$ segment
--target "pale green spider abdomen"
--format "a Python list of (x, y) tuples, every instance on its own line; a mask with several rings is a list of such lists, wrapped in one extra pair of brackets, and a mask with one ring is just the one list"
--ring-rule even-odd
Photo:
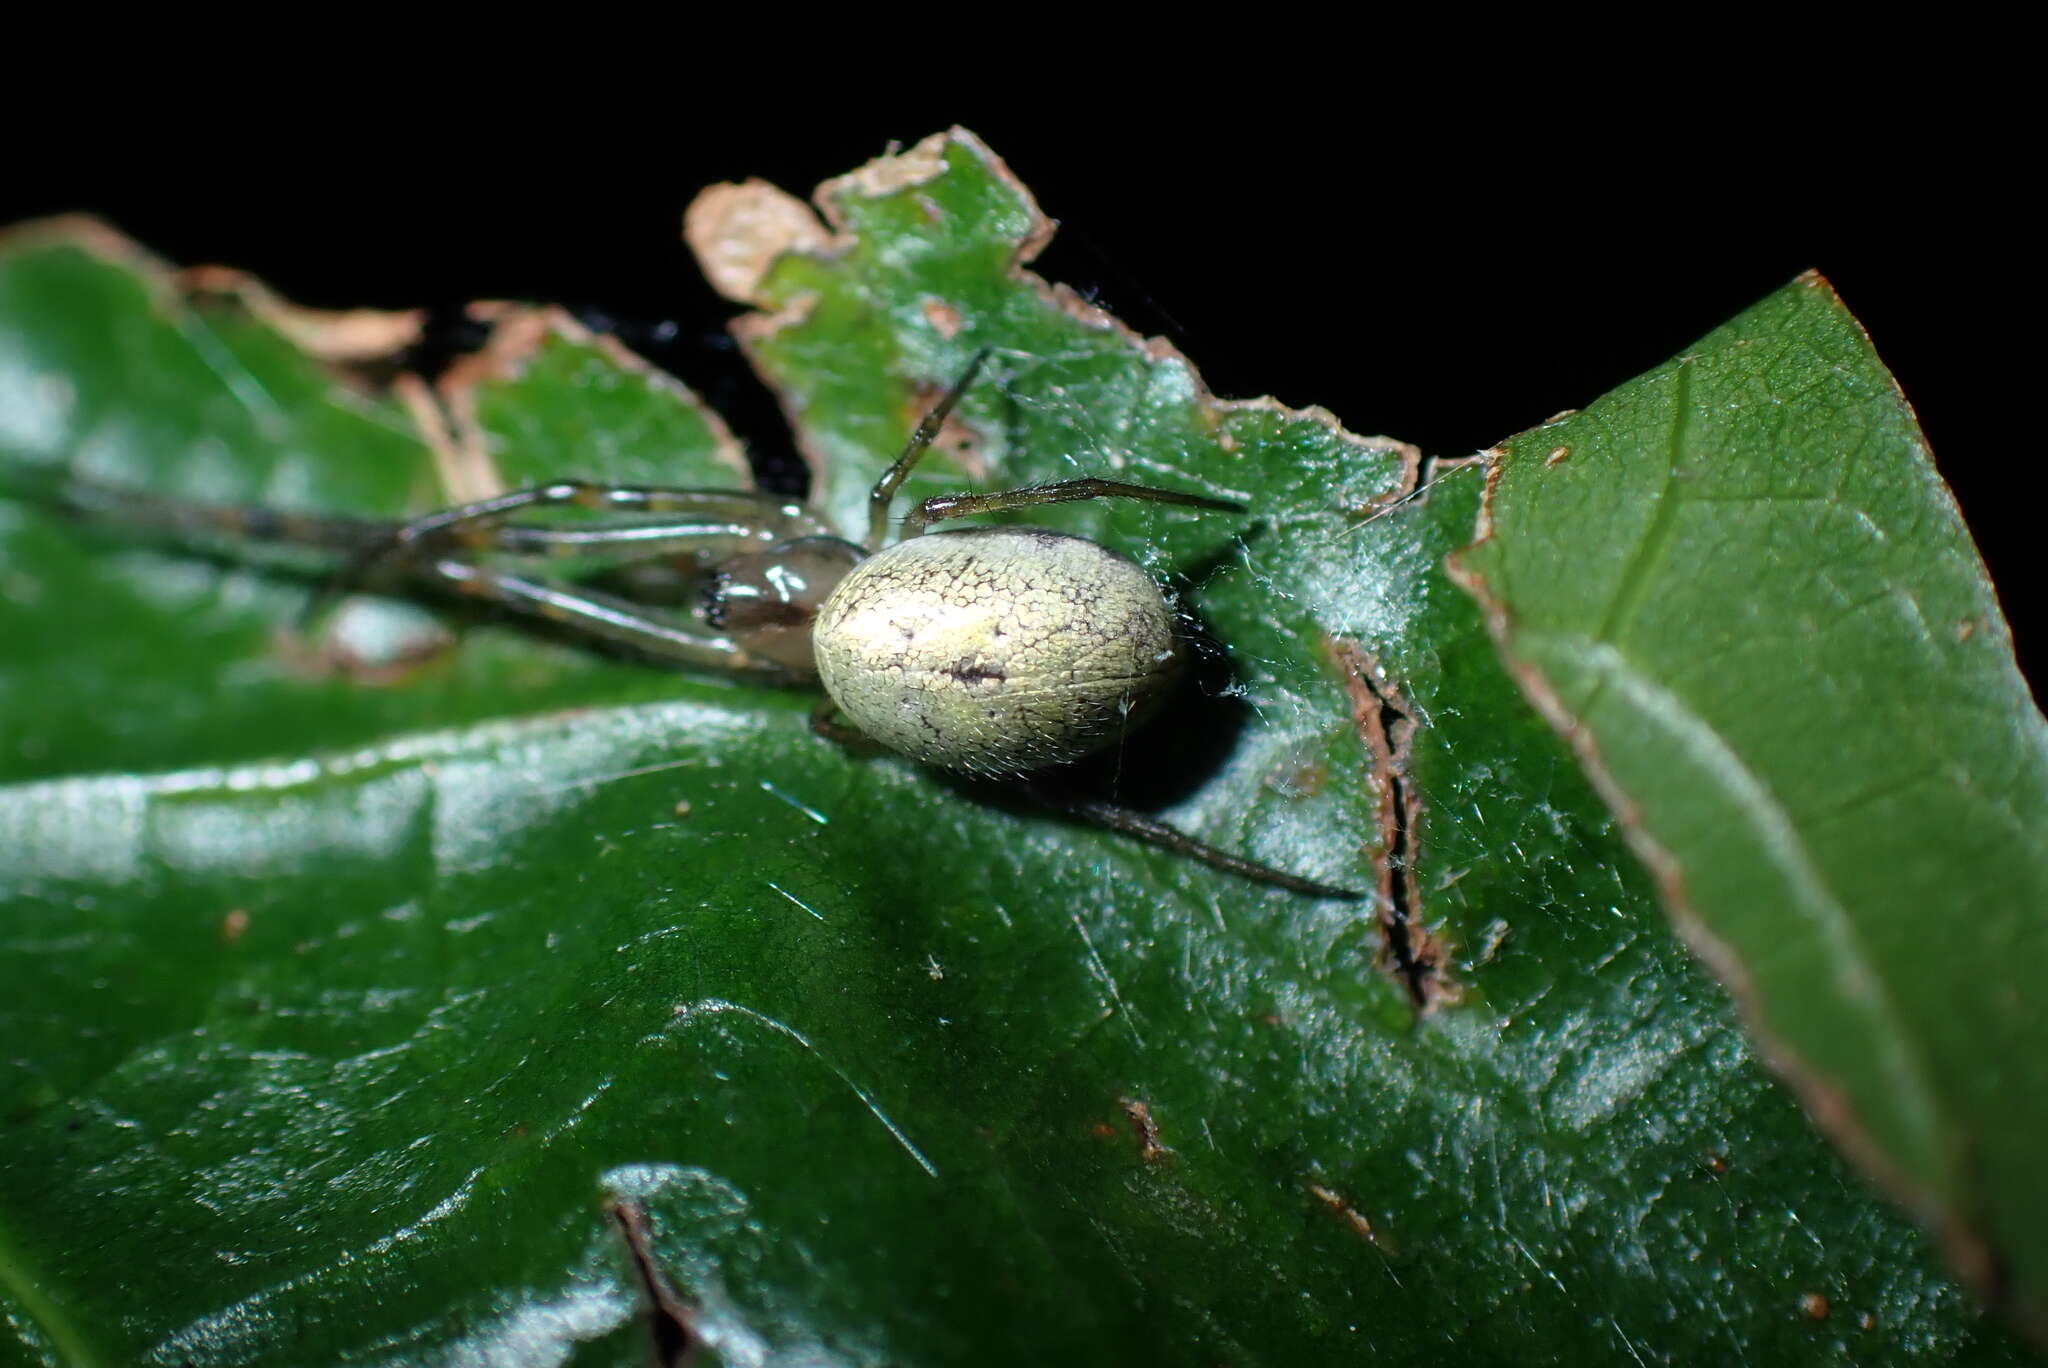
[(814, 660), (823, 685), (852, 726), (883, 745), (930, 765), (983, 775), (1018, 774), (1070, 761), (1100, 749), (1127, 731), (1178, 675), (1184, 656), (1171, 611), (1156, 583), (1132, 561), (1097, 543), (1037, 528), (990, 527), (932, 534), (900, 542), (855, 565), (825, 601), (813, 627)]

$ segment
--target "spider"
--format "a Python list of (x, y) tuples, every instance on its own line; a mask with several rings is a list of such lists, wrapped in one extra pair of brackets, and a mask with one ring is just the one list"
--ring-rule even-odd
[[(885, 545), (894, 497), (988, 360), (980, 350), (870, 490), (865, 543), (843, 540), (815, 510), (766, 492), (616, 486), (560, 479), (400, 521), (289, 515), (273, 509), (175, 505), (73, 486), (68, 503), (176, 532), (223, 531), (256, 540), (318, 545), (349, 558), (306, 607), (308, 620), (345, 591), (396, 577), (466, 597), (661, 661), (824, 689), (812, 729), (841, 742), (864, 738), (943, 771), (1010, 782), (1050, 809), (1254, 880), (1320, 898), (1358, 899), (1361, 893), (1306, 879), (1208, 845), (1129, 807), (1048, 790), (1035, 775), (1105, 748), (1143, 718), (1184, 667), (1184, 635), (1158, 584), (1125, 555), (1086, 539), (1032, 526), (978, 526), (923, 536), (931, 525), (953, 518), (1108, 497), (1243, 514), (1245, 505), (1208, 496), (1089, 477), (992, 493), (933, 496), (909, 510), (896, 543)], [(639, 597), (538, 578), (482, 563), (487, 552), (531, 558), (594, 552), (684, 569), (686, 613), (665, 613)], [(514, 521), (515, 514), (553, 506), (633, 515), (636, 521), (569, 525)]]

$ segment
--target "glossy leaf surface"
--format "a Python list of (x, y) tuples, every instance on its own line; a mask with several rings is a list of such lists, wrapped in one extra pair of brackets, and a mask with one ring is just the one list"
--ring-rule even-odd
[(2048, 732), (2015, 665), (2003, 617), (1949, 493), (1935, 473), (1911, 414), (1862, 332), (1823, 280), (1809, 276), (1747, 312), (1671, 363), (1575, 414), (1507, 443), (1487, 505), (1489, 537), (1461, 559), (1515, 670), (1601, 778), (1692, 937), (1733, 984), (1824, 1120), (1912, 1196), (1986, 1280), (2048, 1307), (2048, 1170), (2040, 1163), (2048, 1127), (2048, 1021), (2035, 988), (2048, 974)]
[[(2023, 1357), (1947, 1278), (1927, 1241), (1854, 1178), (1752, 1056), (1728, 1001), (1671, 936), (1617, 825), (1499, 666), (1477, 609), (1441, 568), (1474, 527), (1476, 473), (1373, 519), (1414, 470), (1403, 448), (1347, 437), (1322, 416), (1211, 400), (1188, 365), (1012, 267), (1040, 225), (1031, 202), (971, 138), (924, 145), (828, 192), (844, 237), (768, 270), (749, 344), (820, 460), (820, 498), (845, 520), (935, 392), (985, 343), (1000, 350), (960, 417), (971, 446), (919, 487), (1004, 486), (1095, 471), (1248, 500), (1249, 521), (1108, 503), (1051, 510), (1044, 521), (1103, 538), (1180, 583), (1229, 666), (1101, 766), (1096, 781), (1222, 845), (1307, 874), (1391, 889), (1434, 938), (1464, 996), (1419, 1018), (1406, 982), (1382, 970), (1375, 909), (1264, 889), (817, 739), (805, 695), (606, 660), (458, 616), (460, 646), (371, 682), (303, 669), (280, 640), (306, 583), (142, 549), (23, 501), (4, 507), (0, 952), (15, 986), (0, 1004), (0, 1302), (29, 1362), (641, 1362), (648, 1349), (638, 1281), (609, 1206), (644, 1209), (655, 1267), (696, 1309), (696, 1331), (724, 1364), (1563, 1362), (2017, 1362)], [(0, 259), (0, 393), (40, 398), (3, 432), (10, 470), (65, 467), (169, 494), (379, 513), (433, 505), (437, 464), (393, 404), (354, 396), (247, 316), (205, 314), (104, 245), (20, 239)], [(555, 331), (459, 392), (508, 477), (648, 478), (656, 444), (684, 484), (718, 480), (720, 433), (674, 391)], [(637, 422), (645, 441), (591, 440)]]

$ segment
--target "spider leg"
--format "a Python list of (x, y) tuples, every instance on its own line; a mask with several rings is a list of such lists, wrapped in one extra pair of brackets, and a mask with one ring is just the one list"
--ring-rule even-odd
[(903, 537), (919, 536), (929, 524), (948, 519), (1048, 504), (1091, 500), (1101, 498), (1127, 498), (1210, 510), (1242, 513), (1248, 509), (1241, 503), (1183, 492), (1089, 477), (995, 493), (946, 495), (923, 500), (904, 520)]
[[(1217, 869), (1255, 881), (1318, 898), (1357, 900), (1368, 896), (1362, 892), (1306, 879), (1203, 843), (1134, 809), (1070, 794), (1029, 779), (1017, 779), (1010, 786), (1042, 806), (1066, 816), (1193, 859)], [(814, 734), (843, 746), (874, 746), (872, 739), (841, 721), (830, 698), (821, 700), (810, 716), (810, 727)]]
[(1027, 781), (1021, 785), (1024, 792), (1040, 803), (1060, 813), (1198, 861), (1225, 872), (1313, 897), (1348, 900), (1362, 899), (1366, 893), (1309, 880), (1200, 842), (1180, 831), (1135, 810), (1111, 803), (1055, 792)]
[(252, 543), (298, 546), (339, 553), (354, 552), (390, 536), (401, 524), (397, 520), (295, 511), (257, 505), (201, 503), (167, 497), (150, 492), (67, 478), (37, 495), (80, 517), (159, 537), (173, 544), (194, 548)]
[(588, 637), (631, 648), (644, 655), (697, 668), (761, 674), (796, 682), (797, 673), (777, 664), (754, 657), (728, 638), (685, 631), (647, 613), (630, 601), (580, 589), (570, 590), (459, 559), (442, 558), (421, 569), (432, 581), (464, 597), (494, 605), (514, 613), (556, 623)]
[(886, 533), (889, 508), (898, 488), (927, 450), (991, 353), (992, 347), (978, 350), (963, 373), (922, 421), (897, 459), (876, 482), (870, 493), (867, 549), (871, 554), (880, 549)]
[(862, 748), (880, 749), (879, 743), (845, 722), (834, 701), (828, 697), (821, 699), (810, 715), (809, 726), (813, 734), (849, 749)]
[(622, 555), (637, 560), (692, 553), (716, 558), (765, 545), (759, 529), (730, 522), (683, 520), (586, 526), (558, 527), (516, 522), (503, 523), (465, 536), (463, 550), (523, 556), (564, 557), (593, 552)]
[[(301, 612), (304, 621), (393, 563), (409, 564), (457, 549), (518, 552), (577, 551), (646, 538), (673, 544), (693, 542), (720, 550), (746, 541), (767, 545), (789, 537), (830, 532), (816, 516), (792, 501), (759, 492), (606, 485), (576, 480), (558, 480), (443, 509), (392, 527), (389, 533), (361, 546)], [(689, 519), (664, 525), (664, 535), (657, 537), (647, 528), (553, 528), (507, 523), (509, 516), (526, 509), (564, 506), (606, 511), (689, 514)]]

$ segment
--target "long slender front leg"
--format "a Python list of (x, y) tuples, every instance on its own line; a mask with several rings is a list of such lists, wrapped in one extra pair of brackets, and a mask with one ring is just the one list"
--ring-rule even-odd
[(928, 525), (947, 519), (1049, 504), (1108, 498), (1123, 498), (1218, 511), (1243, 513), (1249, 510), (1242, 503), (1177, 491), (1089, 477), (989, 494), (944, 495), (924, 500), (906, 517), (902, 533), (906, 538), (920, 535)]
[(409, 563), (456, 548), (521, 551), (602, 543), (607, 540), (604, 529), (554, 529), (507, 526), (504, 519), (525, 509), (570, 506), (595, 510), (687, 514), (692, 521), (667, 529), (679, 540), (684, 533), (726, 543), (757, 541), (765, 545), (790, 537), (830, 531), (812, 513), (789, 501), (758, 492), (606, 485), (576, 480), (558, 480), (439, 510), (393, 528), (388, 535), (361, 547), (306, 606), (301, 619), (312, 619), (337, 597), (357, 588), (394, 560)]
[(1365, 893), (1299, 877), (1207, 844), (1135, 810), (1109, 803), (1058, 792), (1024, 780), (1020, 788), (1037, 802), (1066, 815), (1198, 861), (1225, 872), (1313, 897), (1348, 900), (1363, 899)]
[(867, 551), (871, 554), (880, 550), (886, 534), (889, 508), (899, 487), (936, 438), (945, 421), (964, 395), (993, 349), (985, 347), (975, 353), (967, 368), (916, 429), (902, 453), (877, 481), (870, 493)]
[(193, 547), (250, 542), (302, 547), (333, 553), (352, 553), (390, 538), (402, 524), (401, 520), (305, 512), (263, 506), (190, 502), (140, 490), (66, 478), (30, 494), (82, 517), (165, 538), (172, 543)]
[[(461, 552), (556, 558), (597, 554), (610, 558), (641, 560), (688, 554), (714, 559), (764, 546), (764, 538), (758, 527), (722, 521), (680, 520), (564, 527), (515, 522), (499, 524), (464, 537)], [(422, 554), (446, 553), (457, 548), (418, 548)]]
[(560, 624), (585, 636), (628, 647), (650, 657), (703, 669), (757, 674), (795, 683), (802, 678), (797, 672), (751, 655), (728, 638), (687, 632), (658, 619), (628, 601), (585, 590), (570, 590), (460, 560), (444, 557), (423, 569), (430, 579), (467, 598), (488, 603), (522, 615)]

